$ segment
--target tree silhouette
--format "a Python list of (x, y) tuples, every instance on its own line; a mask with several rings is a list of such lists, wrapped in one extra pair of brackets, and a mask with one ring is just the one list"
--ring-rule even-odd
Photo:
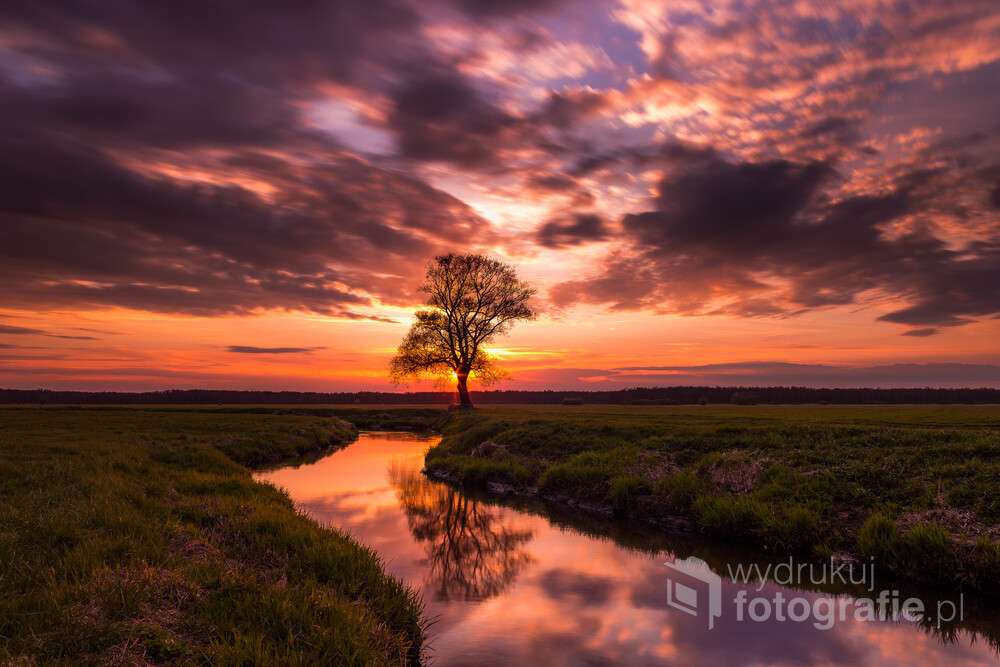
[(486, 600), (504, 591), (532, 559), (523, 546), (533, 538), (533, 531), (506, 525), (499, 509), (467, 497), (444, 484), (428, 480), (416, 468), (391, 465), (389, 469), (390, 482), (395, 486), (406, 515), (410, 531), (417, 540), (424, 543), (429, 567), (427, 578), (433, 584), (438, 600)]
[(437, 257), (428, 268), (422, 291), (428, 294), (427, 304), (430, 309), (416, 311), (416, 320), (390, 363), (390, 376), (399, 384), (412, 377), (432, 376), (447, 378), (454, 374), (462, 407), (472, 407), (467, 384), (470, 373), (482, 383), (488, 384), (501, 377), (501, 372), (483, 347), (497, 337), (507, 332), (516, 321), (532, 319), (535, 315), (528, 302), (536, 291), (518, 278), (512, 266), (486, 256), (449, 254)]

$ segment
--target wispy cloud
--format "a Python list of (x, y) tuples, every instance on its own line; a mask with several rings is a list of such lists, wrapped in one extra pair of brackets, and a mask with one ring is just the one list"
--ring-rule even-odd
[(236, 345), (226, 347), (229, 352), (245, 354), (294, 354), (309, 353), (326, 348), (322, 347), (263, 347)]
[(69, 340), (100, 340), (97, 337), (85, 335), (75, 335), (51, 333), (42, 329), (5, 325), (0, 325), (0, 335), (36, 335)]

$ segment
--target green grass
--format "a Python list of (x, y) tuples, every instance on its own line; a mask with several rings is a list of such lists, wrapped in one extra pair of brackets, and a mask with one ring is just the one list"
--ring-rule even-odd
[(999, 592), (1000, 549), (995, 541), (1000, 533), (1000, 406), (700, 406), (666, 407), (602, 406), (488, 406), (450, 420), (441, 443), (427, 454), (428, 471), (468, 485), (483, 486), (494, 480), (517, 485), (522, 492), (558, 502), (585, 503), (610, 513), (653, 522), (680, 516), (706, 534), (780, 552), (820, 557), (835, 552), (876, 555), (880, 569), (898, 578)]
[(294, 415), (324, 417), (337, 417), (348, 421), (359, 430), (382, 431), (407, 431), (430, 432), (440, 430), (448, 420), (449, 412), (440, 406), (349, 404), (288, 404), (282, 405), (238, 404), (215, 405), (195, 404), (157, 405), (88, 405), (84, 406), (66, 405), (54, 406), (50, 409), (73, 409), (110, 411), (177, 412), (198, 412), (220, 414)]
[(175, 664), (401, 664), (419, 658), (423, 636), (420, 604), (411, 591), (384, 573), (376, 555), (341, 533), (321, 527), (296, 512), (285, 493), (253, 481), (249, 469), (316, 456), (351, 439), (358, 429), (444, 430), (445, 439), (427, 455), (428, 470), (474, 488), (496, 482), (564, 504), (568, 502), (640, 521), (680, 517), (712, 537), (761, 547), (761, 553), (821, 555), (840, 550), (877, 557), (880, 569), (926, 583), (996, 592), (1000, 579), (1000, 408), (988, 406), (743, 406), (521, 406), (487, 407), (450, 416), (441, 409), (355, 406), (92, 407), (0, 408), (0, 664), (170, 663)]
[(377, 555), (338, 531), (323, 528), (297, 512), (284, 492), (254, 481), (248, 469), (319, 453), (349, 441), (357, 433), (351, 424), (325, 415), (252, 410), (3, 408), (0, 417), (0, 663), (57, 665), (149, 663), (238, 665), (405, 664), (419, 658), (423, 634), (420, 603), (409, 589), (384, 573)]

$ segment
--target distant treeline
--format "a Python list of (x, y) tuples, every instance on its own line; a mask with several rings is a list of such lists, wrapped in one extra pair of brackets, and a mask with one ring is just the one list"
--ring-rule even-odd
[[(606, 391), (488, 391), (472, 393), (474, 402), (486, 404), (621, 404), (652, 405), (693, 404), (784, 404), (807, 403), (852, 404), (1000, 404), (1000, 389), (897, 388), (893, 389), (851, 388), (823, 389), (800, 387), (653, 387)], [(0, 403), (60, 404), (448, 404), (455, 402), (455, 394), (450, 392), (338, 392), (334, 393), (281, 391), (173, 390), (149, 392), (97, 392), (0, 389)]]

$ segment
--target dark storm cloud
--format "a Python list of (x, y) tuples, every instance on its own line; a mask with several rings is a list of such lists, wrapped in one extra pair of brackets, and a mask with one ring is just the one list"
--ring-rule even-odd
[(832, 143), (839, 147), (846, 147), (856, 143), (861, 140), (862, 136), (860, 129), (860, 124), (857, 120), (841, 116), (830, 116), (804, 128), (800, 133), (801, 138)]
[(226, 347), (228, 351), (233, 353), (250, 354), (293, 354), (310, 353), (319, 350), (326, 349), (322, 347), (259, 347), (251, 346), (233, 345)]
[[(594, 194), (578, 180), (572, 176), (562, 173), (531, 173), (524, 180), (524, 187), (528, 196), (545, 199), (549, 195), (562, 195), (568, 197), (568, 207), (577, 208), (593, 207), (596, 201)], [(563, 220), (572, 219), (572, 215), (562, 215)], [(550, 216), (554, 219), (558, 216)]]
[[(429, 256), (458, 244), (490, 237), (483, 221), (464, 204), (410, 176), (384, 169), (348, 154), (329, 136), (306, 123), (300, 106), (316, 95), (313, 85), (363, 83), (377, 86), (399, 61), (414, 66), (432, 60), (419, 35), (420, 20), (408, 4), (391, 0), (312, 4), (294, 11), (263, 5), (226, 13), (190, 3), (143, 7), (122, 3), (4, 6), (0, 18), (23, 38), (0, 55), (21, 57), (16, 70), (0, 64), (0, 212), (5, 236), (0, 248), (0, 300), (11, 307), (68, 306), (113, 306), (204, 315), (250, 312), (259, 309), (302, 309), (347, 317), (363, 317), (350, 309), (368, 304), (374, 295), (390, 303), (408, 298), (402, 277), (417, 274)], [(392, 272), (371, 272), (371, 261), (391, 262)], [(390, 35), (395, 49), (383, 48)]]
[(497, 167), (498, 154), (502, 147), (528, 128), (521, 120), (505, 112), (489, 101), (463, 77), (452, 71), (443, 71), (407, 80), (395, 93), (388, 125), (396, 133), (400, 152), (407, 158), (424, 161), (440, 161), (473, 168)]
[(598, 92), (586, 89), (552, 92), (537, 114), (537, 120), (543, 123), (561, 129), (569, 129), (581, 121), (605, 108), (608, 104), (604, 95)]
[(548, 221), (538, 229), (536, 236), (537, 240), (541, 245), (552, 248), (577, 245), (606, 239), (609, 235), (609, 231), (601, 218), (593, 214), (575, 214), (566, 219), (560, 219)]
[(659, 153), (654, 147), (646, 146), (625, 146), (598, 152), (592, 151), (586, 151), (576, 158), (570, 169), (572, 175), (578, 177), (591, 175), (606, 169), (618, 168), (624, 166), (631, 166), (640, 167), (656, 159)]
[(810, 202), (823, 182), (833, 171), (826, 165), (814, 163), (801, 165), (782, 160), (759, 163), (728, 163), (713, 155), (693, 156), (689, 165), (686, 157), (680, 174), (664, 179), (660, 185), (656, 210), (624, 217), (624, 226), (642, 245), (660, 249), (676, 246), (705, 249), (729, 257), (753, 255), (762, 247), (783, 242), (796, 214)]
[(506, 154), (521, 149), (536, 149), (548, 154), (560, 154), (574, 150), (575, 143), (552, 141), (546, 138), (545, 131), (550, 129), (568, 131), (608, 105), (603, 94), (584, 89), (553, 92), (537, 110), (519, 115), (506, 111), (498, 102), (476, 87), (470, 79), (452, 68), (436, 66), (432, 69), (409, 75), (392, 92), (392, 109), (387, 120), (387, 128), (395, 134), (400, 154), (410, 160), (449, 163), (456, 166), (489, 171), (501, 171), (510, 168)]
[(528, 178), (525, 184), (529, 189), (542, 191), (555, 192), (561, 192), (573, 190), (578, 187), (578, 182), (572, 177), (562, 174), (544, 174), (542, 175), (534, 175)]
[[(882, 316), (881, 320), (923, 327), (951, 326), (1000, 313), (1000, 294), (993, 287), (1000, 282), (1000, 241), (978, 241), (959, 251), (919, 222), (890, 237), (884, 227), (927, 207), (923, 194), (940, 174), (934, 170), (919, 170), (900, 175), (894, 188), (881, 195), (853, 195), (831, 202), (826, 190), (838, 177), (831, 164), (786, 161), (740, 162), (725, 161), (713, 151), (676, 146), (664, 150), (666, 176), (662, 179), (652, 210), (624, 216), (623, 225), (632, 249), (609, 260), (603, 273), (588, 280), (567, 282), (555, 287), (551, 296), (558, 305), (577, 301), (608, 302), (619, 308), (655, 307), (691, 313), (719, 312), (749, 316), (787, 314), (813, 308), (854, 303), (865, 293), (884, 292), (909, 303)], [(720, 291), (736, 297), (713, 310), (706, 307)]]
[(30, 30), (47, 39), (32, 49), (32, 55), (64, 62), (67, 58), (102, 69), (150, 68), (165, 73), (213, 72), (247, 76), (252, 79), (298, 84), (311, 80), (353, 80), (370, 61), (385, 53), (384, 40), (390, 36), (400, 40), (419, 28), (420, 19), (410, 4), (402, 0), (345, 0), (301, 3), (292, 10), (281, 3), (255, 3), (230, 11), (200, 3), (180, 2), (140, 6), (124, 0), (110, 0), (101, 3), (67, 2), (55, 4), (31, 3), (7, 3), (0, 14), (9, 27)]
[(12, 304), (60, 304), (117, 305), (150, 310), (204, 314), (251, 311), (260, 308), (287, 308), (339, 314), (368, 301), (350, 288), (398, 299), (403, 294), (388, 281), (373, 277), (364, 267), (370, 257), (395, 258), (406, 268), (450, 241), (470, 238), (482, 222), (460, 202), (415, 180), (372, 167), (356, 159), (334, 154), (300, 175), (288, 164), (281, 178), (288, 182), (269, 202), (250, 191), (236, 186), (188, 184), (134, 172), (88, 149), (42, 138), (5, 141), (0, 156), (0, 172), (8, 175), (0, 184), (7, 242), (1, 248), (3, 284), (13, 286), (3, 297)]
[[(173, 70), (144, 72), (141, 68), (114, 67), (111, 63), (78, 61), (78, 54), (99, 58), (101, 52), (75, 50), (42, 52), (47, 66), (59, 72), (54, 78), (28, 83), (0, 79), (0, 103), (9, 134), (16, 137), (17, 130), (63, 132), (76, 141), (92, 142), (105, 148), (156, 147), (176, 149), (195, 147), (237, 147), (245, 145), (273, 148), (304, 134), (297, 119), (298, 112), (291, 104), (281, 82), (268, 79), (254, 81), (261, 73), (249, 72), (246, 77), (233, 75), (243, 63), (219, 64), (220, 70), (208, 68), (185, 70), (173, 63)], [(132, 54), (133, 58), (143, 58), (143, 54)]]

